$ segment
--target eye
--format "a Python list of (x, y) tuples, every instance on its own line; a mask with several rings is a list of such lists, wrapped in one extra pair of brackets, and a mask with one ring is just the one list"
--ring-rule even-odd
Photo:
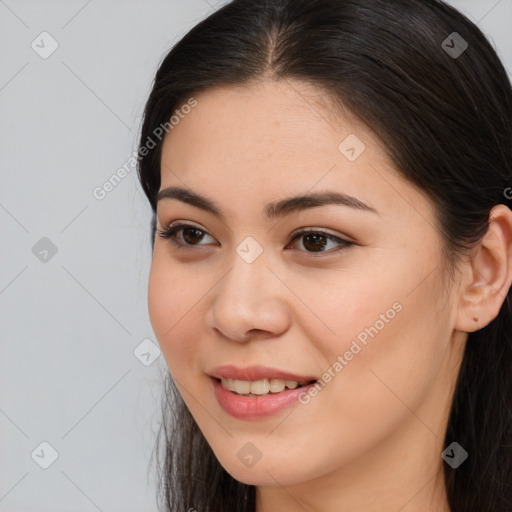
[[(195, 245), (206, 245), (196, 243), (197, 241), (202, 239), (207, 232), (189, 224), (177, 224), (179, 225), (172, 226), (162, 229), (158, 229), (158, 233), (161, 238), (167, 239), (175, 246), (181, 248), (188, 248), (188, 246), (192, 247)], [(181, 236), (177, 235), (182, 232)], [(180, 240), (186, 240), (184, 242)]]
[[(295, 233), (292, 239), (292, 243), (299, 239), (303, 238), (302, 245), (306, 250), (301, 252), (318, 253), (331, 253), (356, 244), (327, 232), (321, 230), (310, 228)], [(214, 239), (207, 232), (191, 224), (179, 224), (162, 229), (158, 229), (158, 233), (161, 238), (168, 240), (176, 247), (187, 250), (199, 245), (208, 245), (199, 243), (207, 235)], [(330, 243), (338, 244), (338, 248), (328, 251), (324, 250)]]
[[(306, 248), (306, 252), (319, 253), (331, 253), (356, 244), (336, 236), (324, 231), (311, 228), (297, 232), (292, 238), (292, 242), (302, 238), (302, 246)], [(329, 242), (336, 243), (340, 247), (328, 251), (322, 250), (327, 246)]]

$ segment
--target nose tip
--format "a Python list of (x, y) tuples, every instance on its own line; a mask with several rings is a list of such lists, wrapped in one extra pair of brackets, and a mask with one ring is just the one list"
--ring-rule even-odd
[[(275, 276), (264, 264), (263, 260), (259, 259), (249, 264), (245, 261), (239, 260), (215, 289), (209, 313), (209, 322), (211, 327), (224, 338), (244, 343), (256, 338), (261, 339), (275, 336), (287, 329), (289, 319), (288, 313), (276, 292), (280, 289)], [(286, 293), (284, 288), (281, 293)]]

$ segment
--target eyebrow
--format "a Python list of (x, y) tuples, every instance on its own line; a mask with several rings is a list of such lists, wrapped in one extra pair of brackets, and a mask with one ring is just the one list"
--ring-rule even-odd
[[(374, 213), (378, 215), (377, 210), (371, 206), (350, 195), (333, 191), (325, 191), (323, 192), (309, 193), (295, 196), (269, 203), (265, 206), (264, 211), (265, 217), (270, 220), (284, 217), (290, 213), (304, 210), (315, 207), (330, 205), (342, 205), (355, 209)], [(157, 197), (157, 202), (163, 199), (175, 199), (186, 203), (201, 209), (212, 214), (225, 221), (225, 216), (222, 212), (221, 208), (211, 199), (186, 188), (181, 187), (171, 186), (159, 191)]]

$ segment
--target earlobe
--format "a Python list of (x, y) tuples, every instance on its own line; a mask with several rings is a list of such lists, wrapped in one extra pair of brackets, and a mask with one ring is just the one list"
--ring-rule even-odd
[(512, 284), (512, 211), (505, 205), (499, 204), (492, 209), (489, 216), (489, 226), (479, 245), (475, 248), (471, 259), (464, 270), (460, 290), (460, 298), (455, 327), (458, 331), (473, 332), (483, 328), (496, 318)]

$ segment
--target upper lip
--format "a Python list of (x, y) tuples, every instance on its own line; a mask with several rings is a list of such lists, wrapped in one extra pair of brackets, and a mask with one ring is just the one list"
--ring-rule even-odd
[(224, 365), (213, 368), (209, 373), (209, 375), (218, 379), (232, 379), (250, 381), (254, 381), (266, 379), (279, 379), (300, 382), (298, 383), (303, 383), (317, 380), (316, 377), (294, 374), (280, 369), (257, 365), (246, 367), (237, 367), (233, 365)]

